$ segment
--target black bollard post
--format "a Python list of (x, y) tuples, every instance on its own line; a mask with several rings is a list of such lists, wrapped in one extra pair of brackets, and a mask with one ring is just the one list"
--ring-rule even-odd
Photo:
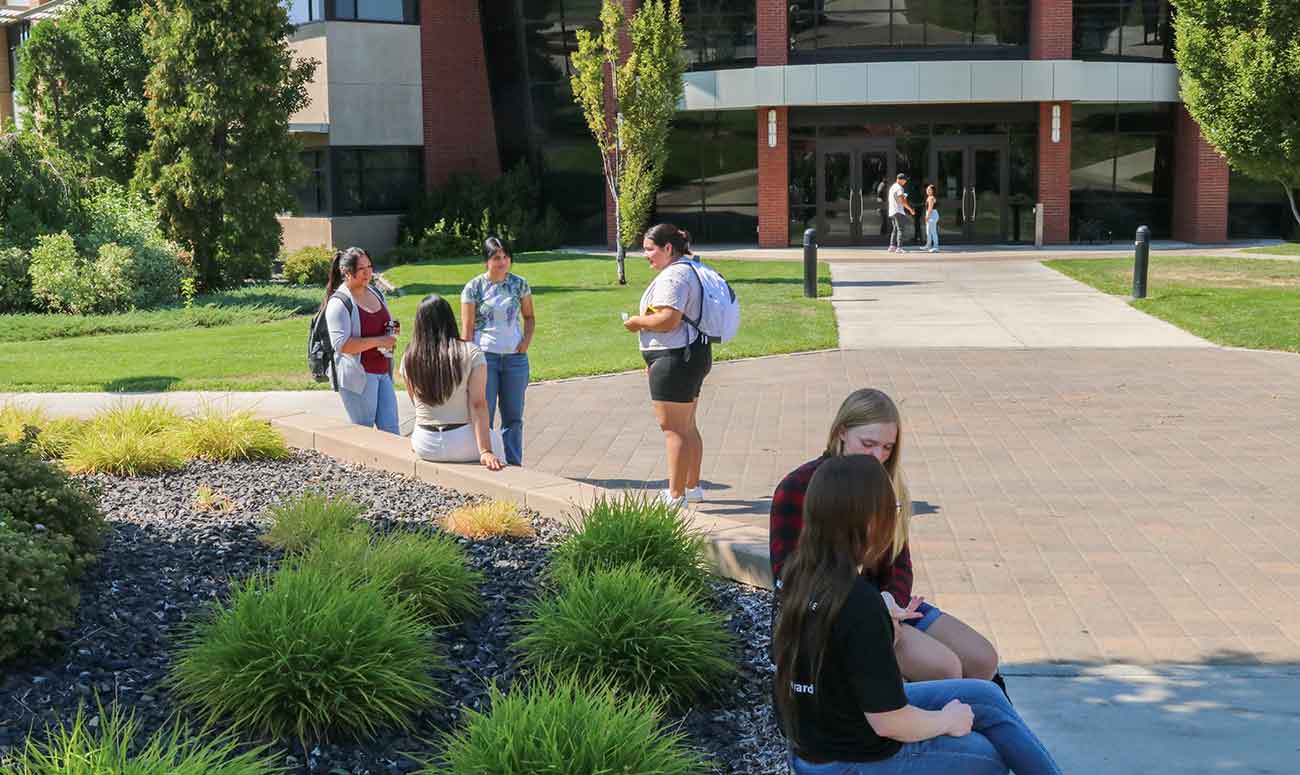
[(803, 237), (804, 280), (803, 285), (804, 296), (808, 298), (817, 298), (817, 256), (816, 229), (810, 228), (805, 230)]
[(1147, 292), (1147, 281), (1150, 247), (1150, 229), (1144, 225), (1138, 227), (1136, 234), (1135, 249), (1135, 258), (1133, 278), (1133, 298), (1138, 299), (1146, 298)]

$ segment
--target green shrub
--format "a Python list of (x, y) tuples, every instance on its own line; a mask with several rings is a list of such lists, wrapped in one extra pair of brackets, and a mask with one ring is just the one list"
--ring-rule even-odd
[(563, 584), (567, 578), (597, 570), (636, 564), (648, 571), (656, 572), (676, 580), (679, 585), (690, 591), (702, 591), (710, 575), (705, 560), (705, 537), (691, 528), (682, 510), (642, 494), (626, 493), (616, 498), (601, 498), (580, 514), (581, 527), (554, 550), (549, 571), (551, 578)]
[(405, 264), (416, 263), (429, 258), (419, 245), (397, 245), (384, 254), (379, 261), (379, 265), (384, 268), (388, 268)]
[(176, 433), (176, 441), (187, 457), (215, 461), (260, 460), (277, 460), (286, 458), (291, 454), (281, 434), (264, 421), (259, 419), (250, 411), (242, 411), (226, 414), (209, 408), (187, 421)]
[(718, 614), (700, 609), (698, 598), (659, 575), (632, 566), (613, 569), (575, 577), (555, 596), (534, 601), (521, 638), (517, 644), (523, 665), (540, 674), (588, 676), (611, 681), (621, 689), (663, 696), (684, 703), (717, 686), (736, 670), (727, 656), (731, 642)]
[(478, 251), (480, 242), (479, 238), (480, 230), (461, 221), (449, 222), (445, 219), (440, 219), (421, 234), (417, 247), (422, 254), (431, 258), (450, 258), (473, 255)]
[(303, 561), (338, 571), (355, 573), (364, 580), (380, 582), (399, 602), (405, 603), (432, 624), (450, 624), (477, 613), (483, 605), (478, 590), (483, 575), (467, 565), (464, 552), (454, 539), (444, 534), (392, 533), (372, 540), (365, 531), (352, 530), (324, 536)]
[(273, 525), (262, 537), (263, 542), (292, 553), (302, 553), (312, 548), (324, 537), (348, 532), (358, 524), (358, 517), (367, 510), (367, 506), (350, 500), (330, 497), (322, 493), (307, 493), (272, 507), (267, 511)]
[(399, 222), (399, 244), (424, 246), (428, 234), (440, 221), (444, 222), (443, 232), (455, 233), (458, 229), (471, 249), (441, 253), (440, 257), (476, 254), (485, 238), (493, 233), (509, 241), (512, 249), (520, 252), (551, 249), (560, 246), (564, 237), (564, 224), (556, 210), (542, 205), (538, 178), (525, 163), (521, 163), (491, 183), (471, 173), (452, 176), (443, 184), (420, 195)]
[(288, 254), (284, 259), (283, 274), (289, 282), (300, 285), (324, 286), (327, 282), (334, 254), (330, 248), (322, 245), (301, 248)]
[(364, 738), (385, 727), (410, 730), (415, 714), (435, 704), (440, 693), (430, 673), (444, 662), (434, 648), (430, 630), (411, 609), (390, 599), (379, 583), (356, 583), (354, 576), (337, 573), (316, 563), (288, 564), (273, 574), (262, 574), (236, 585), (228, 603), (217, 605), (186, 640), (168, 680), (179, 700), (211, 721), (227, 719), (241, 732), (309, 742), (337, 737)]
[(3, 775), (270, 775), (280, 771), (263, 748), (246, 749), (233, 738), (225, 735), (206, 740), (190, 736), (177, 724), (166, 730), (156, 730), (144, 741), (137, 739), (142, 731), (134, 717), (114, 706), (109, 710), (100, 708), (93, 720), (88, 720), (82, 707), (70, 726), (63, 724), (49, 732), (46, 742), (39, 743), (29, 736), (23, 748), (14, 752), (12, 765), (0, 768)]
[(96, 274), (89, 262), (82, 259), (70, 234), (65, 231), (55, 234), (48, 234), (38, 237), (36, 246), (32, 249), (29, 270), (32, 293), (38, 304), (48, 311), (78, 314), (100, 311), (97, 307), (99, 294)]
[(7, 245), (30, 250), (39, 235), (54, 233), (67, 229), (75, 233), (81, 229), (85, 219), (81, 181), (68, 158), (51, 143), (33, 132), (7, 132), (0, 128), (0, 227)]
[(58, 631), (72, 624), (79, 599), (71, 571), (67, 537), (53, 535), (46, 531), (30, 532), (25, 528), (15, 529), (0, 510), (0, 664), (19, 655), (32, 653), (47, 645)]
[(16, 247), (4, 247), (0, 244), (0, 314), (14, 314), (28, 312), (35, 308), (31, 288), (31, 282), (28, 272), (30, 257), (26, 251)]
[[(97, 190), (86, 202), (88, 222), (87, 232), (78, 239), (78, 243), (86, 253), (96, 253), (100, 256), (96, 263), (103, 284), (110, 286), (115, 278), (127, 287), (116, 309), (146, 308), (176, 303), (178, 299), (182, 280), (192, 274), (187, 260), (178, 247), (163, 236), (152, 210), (142, 197), (108, 181), (99, 180)], [(106, 261), (103, 246), (116, 245), (115, 260)]]
[[(683, 733), (663, 731), (660, 706), (651, 698), (621, 696), (610, 686), (590, 688), (572, 679), (537, 683), (527, 689), (504, 694), (494, 686), (491, 690), (491, 708), (485, 713), (465, 708), (462, 729), (446, 736), (442, 773), (496, 775), (532, 775), (536, 773), (563, 773), (567, 775), (604, 775), (612, 773), (635, 773), (649, 775), (691, 775), (708, 770), (700, 756), (686, 746)], [(422, 770), (422, 775), (435, 775), (439, 770), (432, 767)]]
[(0, 517), (10, 528), (27, 535), (45, 533), (51, 546), (61, 549), (67, 557), (69, 570), (73, 577), (79, 577), (100, 546), (103, 520), (91, 495), (57, 467), (39, 459), (22, 445), (2, 445), (0, 449)]

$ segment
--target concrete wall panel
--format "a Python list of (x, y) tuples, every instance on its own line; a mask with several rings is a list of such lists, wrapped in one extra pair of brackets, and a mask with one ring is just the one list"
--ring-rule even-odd
[(917, 64), (918, 100), (924, 102), (968, 102), (971, 98), (971, 62), (923, 62)]
[(867, 77), (868, 101), (874, 103), (905, 103), (916, 102), (919, 98), (917, 64), (912, 62), (869, 63)]
[(868, 101), (868, 66), (862, 63), (848, 63), (846, 64), (828, 64), (816, 66), (817, 103), (822, 104), (856, 104)]

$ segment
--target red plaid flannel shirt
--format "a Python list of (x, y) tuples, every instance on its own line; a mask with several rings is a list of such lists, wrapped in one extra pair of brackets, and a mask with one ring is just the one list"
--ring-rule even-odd
[[(809, 482), (818, 466), (827, 458), (822, 456), (800, 466), (785, 477), (774, 492), (770, 513), (770, 556), (774, 581), (779, 578), (781, 568), (785, 560), (795, 549), (802, 528), (804, 499)], [(909, 547), (905, 545), (888, 571), (888, 577), (875, 580), (882, 591), (889, 591), (901, 607), (906, 607), (910, 601), (913, 576)]]

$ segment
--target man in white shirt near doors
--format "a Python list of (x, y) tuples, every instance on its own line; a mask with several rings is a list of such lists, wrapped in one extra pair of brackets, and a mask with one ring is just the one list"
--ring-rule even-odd
[(904, 234), (907, 223), (908, 214), (915, 218), (915, 211), (908, 203), (905, 188), (908, 177), (905, 173), (899, 173), (894, 184), (889, 188), (888, 197), (889, 216), (892, 226), (888, 252), (906, 252), (903, 247)]

